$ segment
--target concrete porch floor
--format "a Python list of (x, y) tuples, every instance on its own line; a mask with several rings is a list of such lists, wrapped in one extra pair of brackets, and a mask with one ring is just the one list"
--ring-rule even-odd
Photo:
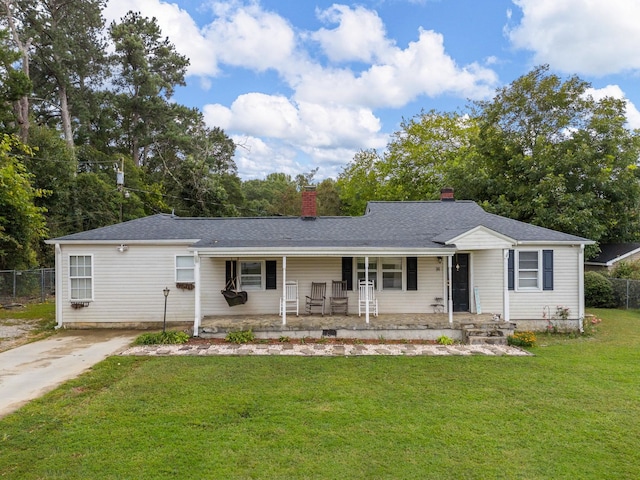
[(200, 336), (206, 338), (224, 338), (228, 332), (252, 330), (257, 338), (275, 338), (282, 336), (297, 338), (310, 337), (314, 338), (327, 337), (373, 339), (383, 338), (396, 340), (407, 339), (421, 339), (434, 340), (444, 334), (455, 340), (461, 340), (463, 326), (470, 324), (480, 325), (499, 324), (494, 318), (494, 314), (476, 314), (464, 312), (453, 314), (453, 323), (449, 324), (448, 313), (412, 314), (382, 314), (376, 317), (371, 314), (369, 325), (365, 321), (365, 316), (351, 315), (327, 315), (313, 314), (287, 315), (287, 324), (282, 326), (282, 318), (278, 315), (216, 316), (205, 316), (201, 322)]

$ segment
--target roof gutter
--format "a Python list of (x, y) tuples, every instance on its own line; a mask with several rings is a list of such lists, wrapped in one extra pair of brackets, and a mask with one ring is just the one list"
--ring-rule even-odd
[(328, 257), (351, 256), (405, 256), (428, 257), (443, 257), (452, 256), (457, 252), (453, 248), (433, 249), (422, 249), (418, 248), (404, 249), (396, 249), (379, 247), (375, 248), (329, 248), (316, 249), (264, 248), (202, 248), (192, 247), (187, 250), (193, 251), (197, 251), (200, 256), (225, 258), (238, 256), (251, 257), (280, 256), (286, 255), (288, 257)]

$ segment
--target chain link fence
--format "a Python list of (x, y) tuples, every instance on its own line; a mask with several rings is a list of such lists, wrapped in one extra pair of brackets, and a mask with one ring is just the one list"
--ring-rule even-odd
[(640, 308), (640, 280), (636, 280), (613, 278), (608, 278), (613, 287), (614, 299), (618, 308), (630, 308), (635, 309)]
[(32, 301), (37, 300), (44, 302), (50, 297), (55, 295), (55, 270), (52, 268), (42, 268), (30, 270), (0, 270), (0, 303), (4, 303), (20, 301)]

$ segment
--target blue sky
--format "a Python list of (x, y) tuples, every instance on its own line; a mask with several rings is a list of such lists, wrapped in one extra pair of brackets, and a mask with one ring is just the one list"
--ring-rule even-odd
[(640, 128), (640, 26), (640, 1), (631, 0), (365, 0), (358, 3), (297, 0), (174, 0), (108, 0), (105, 16), (108, 22), (120, 19), (129, 9), (157, 19), (164, 33), (182, 54), (190, 58), (186, 87), (177, 90), (175, 101), (202, 110), (208, 125), (222, 127), (238, 146), (235, 159), (242, 179), (261, 178), (274, 171), (295, 175), (318, 167), (317, 180), (337, 176), (359, 150), (373, 148), (382, 151), (401, 122), (426, 110), (452, 111), (464, 108), (471, 100), (490, 99), (497, 89), (544, 63), (561, 76), (577, 75), (592, 84), (594, 97), (609, 95), (627, 100), (629, 127)]

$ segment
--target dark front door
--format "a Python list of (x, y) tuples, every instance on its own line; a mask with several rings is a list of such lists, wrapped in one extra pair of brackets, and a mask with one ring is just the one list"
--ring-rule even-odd
[(467, 312), (470, 310), (469, 305), (469, 254), (455, 254), (453, 258), (452, 273), (452, 288), (453, 310), (455, 312)]

